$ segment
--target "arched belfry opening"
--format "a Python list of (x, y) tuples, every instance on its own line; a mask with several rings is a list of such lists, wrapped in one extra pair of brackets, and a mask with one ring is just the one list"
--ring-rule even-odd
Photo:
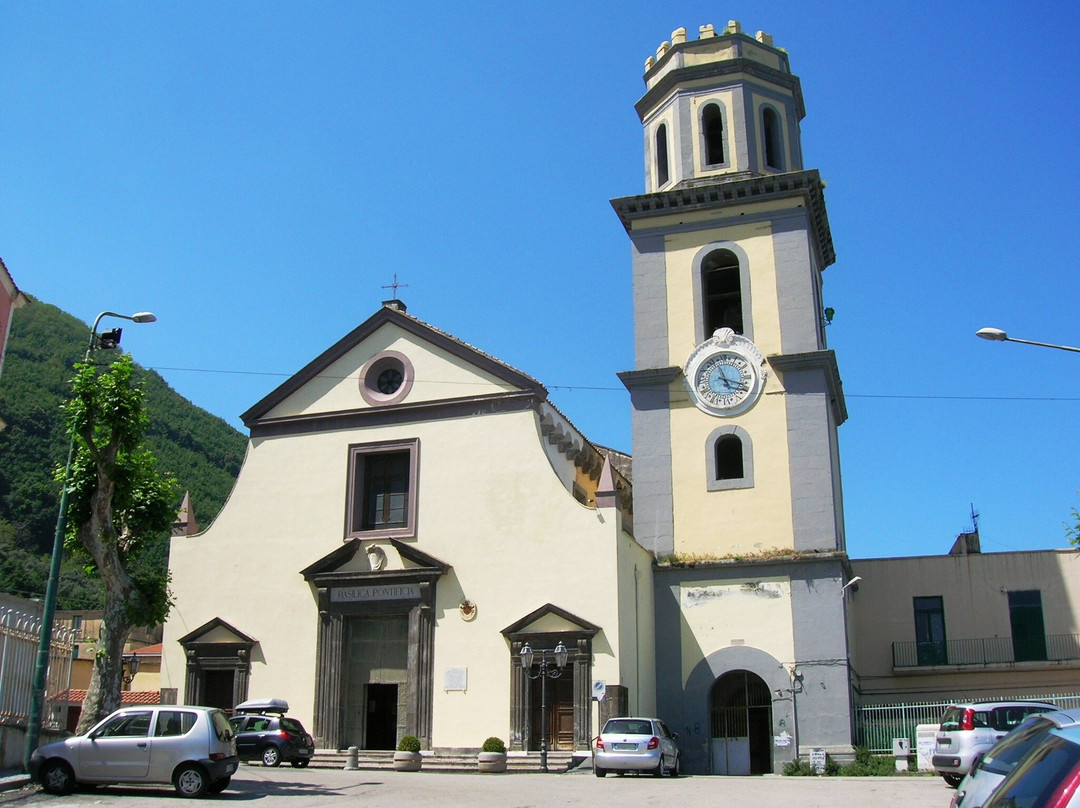
[(743, 297), (739, 260), (731, 250), (719, 249), (708, 254), (702, 263), (702, 279), (704, 304), (705, 338), (710, 337), (717, 328), (730, 328), (737, 334), (744, 334)]
[(765, 680), (750, 671), (739, 670), (726, 673), (715, 681), (710, 694), (710, 744), (711, 770), (713, 774), (738, 775), (753, 775), (771, 773), (773, 769), (772, 756), (772, 694)]

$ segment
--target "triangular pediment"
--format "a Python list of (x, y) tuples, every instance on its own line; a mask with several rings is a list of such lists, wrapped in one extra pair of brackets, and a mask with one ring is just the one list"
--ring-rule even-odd
[(220, 618), (214, 618), (178, 640), (181, 645), (186, 646), (198, 644), (235, 644), (249, 646), (256, 644), (256, 640), (242, 632)]
[[(320, 355), (241, 416), (250, 427), (263, 422), (375, 410), (382, 412), (466, 399), (471, 400), (525, 393), (546, 397), (546, 392), (538, 381), (485, 353), (407, 314), (396, 306), (386, 304), (375, 314)], [(365, 370), (376, 357), (397, 356), (405, 363), (409, 386), (407, 394), (391, 402), (372, 402), (361, 389)]]
[(548, 603), (521, 618), (502, 630), (503, 635), (511, 638), (537, 634), (577, 635), (591, 637), (600, 631), (600, 627), (571, 613), (553, 604)]
[(306, 580), (320, 586), (392, 579), (432, 579), (440, 577), (450, 569), (449, 565), (401, 541), (389, 539), (376, 541), (351, 540), (299, 572)]

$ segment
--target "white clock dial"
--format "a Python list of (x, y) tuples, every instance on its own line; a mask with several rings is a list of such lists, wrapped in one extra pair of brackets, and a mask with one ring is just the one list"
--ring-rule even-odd
[(693, 401), (700, 409), (713, 415), (730, 416), (744, 412), (753, 406), (761, 392), (765, 381), (764, 358), (750, 340), (725, 329), (695, 349), (687, 362), (685, 373)]

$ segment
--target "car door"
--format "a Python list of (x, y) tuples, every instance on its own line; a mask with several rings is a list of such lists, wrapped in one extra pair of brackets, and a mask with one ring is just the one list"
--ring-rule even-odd
[(255, 754), (255, 736), (249, 731), (249, 726), (253, 719), (251, 716), (240, 716), (230, 719), (230, 723), (233, 727), (236, 738), (237, 755), (242, 759), (251, 759)]
[(661, 721), (657, 721), (657, 725), (659, 730), (658, 736), (662, 745), (663, 755), (669, 765), (673, 766), (678, 754), (677, 746), (675, 740), (675, 735), (669, 731), (665, 724)]
[(197, 724), (198, 714), (193, 711), (163, 707), (158, 709), (151, 739), (150, 765), (147, 779), (154, 782), (169, 782), (176, 765), (185, 760), (202, 758), (207, 754), (205, 738), (193, 732)]
[(149, 734), (154, 710), (128, 710), (114, 715), (85, 738), (79, 749), (79, 779), (107, 782), (135, 781), (147, 779), (150, 761), (150, 741)]

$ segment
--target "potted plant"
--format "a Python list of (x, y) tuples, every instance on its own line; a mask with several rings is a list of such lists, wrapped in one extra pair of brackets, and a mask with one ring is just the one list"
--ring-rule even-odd
[(419, 739), (412, 735), (406, 735), (401, 738), (394, 754), (393, 763), (395, 771), (403, 771), (414, 772), (421, 770), (422, 758), (420, 751), (421, 745)]
[(489, 737), (484, 741), (481, 751), (478, 756), (478, 768), (480, 772), (489, 772), (496, 773), (505, 772), (507, 768), (507, 760), (506, 747), (503, 741), (497, 737)]

